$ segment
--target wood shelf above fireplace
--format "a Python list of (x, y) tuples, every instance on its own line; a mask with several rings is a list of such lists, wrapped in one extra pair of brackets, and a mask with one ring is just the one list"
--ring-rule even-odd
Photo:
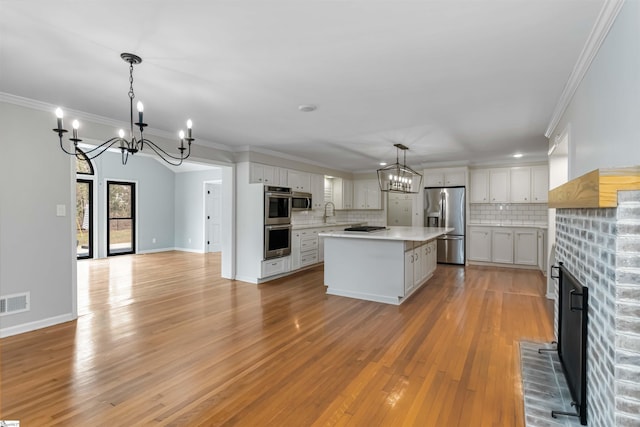
[(549, 198), (548, 207), (553, 208), (606, 208), (617, 207), (618, 199), (618, 191), (635, 190), (640, 190), (640, 166), (621, 168), (604, 168), (595, 170), (562, 185), (549, 191)]

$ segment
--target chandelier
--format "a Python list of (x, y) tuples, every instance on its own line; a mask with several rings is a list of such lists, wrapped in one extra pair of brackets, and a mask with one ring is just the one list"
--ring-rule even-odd
[[(398, 143), (393, 145), (397, 148), (397, 154), (396, 163), (377, 170), (379, 184), (381, 191), (386, 192), (409, 193), (419, 193), (422, 183), (422, 175), (412, 169), (406, 165), (406, 151), (409, 148), (404, 145)], [(402, 150), (404, 155), (404, 165), (399, 164), (399, 151)]]
[[(130, 155), (143, 151), (145, 146), (149, 147), (163, 160), (170, 165), (178, 166), (190, 156), (191, 143), (195, 140), (192, 136), (192, 120), (187, 120), (187, 135), (183, 130), (179, 130), (179, 139), (180, 143), (178, 147), (179, 156), (170, 154), (143, 135), (144, 128), (148, 126), (143, 120), (143, 112), (144, 108), (142, 102), (137, 102), (138, 121), (134, 123), (133, 101), (135, 97), (133, 86), (133, 64), (139, 64), (143, 61), (139, 56), (129, 53), (121, 53), (121, 58), (129, 64), (129, 76), (130, 88), (128, 93), (130, 104), (130, 126), (128, 138), (125, 138), (125, 131), (120, 128), (118, 135), (89, 150), (83, 150), (84, 154), (90, 159), (96, 158), (117, 144), (121, 152), (122, 164), (126, 164)], [(63, 110), (57, 107), (56, 111), (57, 121), (57, 128), (52, 130), (58, 134), (61, 148), (65, 153), (77, 156), (81, 155), (77, 144), (83, 140), (78, 138), (79, 123), (77, 119), (72, 122), (72, 137), (68, 139), (74, 144), (68, 150), (63, 141), (63, 135), (68, 132), (63, 126)], [(135, 128), (139, 129), (139, 137), (135, 136)]]

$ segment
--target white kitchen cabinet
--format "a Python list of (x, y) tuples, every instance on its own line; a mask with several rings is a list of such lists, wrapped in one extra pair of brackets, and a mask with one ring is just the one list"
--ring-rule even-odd
[(414, 258), (413, 249), (405, 250), (404, 269), (404, 290), (405, 296), (411, 293), (414, 287), (414, 272), (413, 274), (414, 266)]
[(357, 180), (353, 181), (354, 195), (354, 209), (366, 210), (367, 209), (375, 209), (377, 210), (382, 209), (382, 195), (377, 179), (367, 179), (363, 180)]
[(425, 277), (426, 271), (426, 258), (423, 263), (423, 254), (424, 244), (421, 242), (415, 242), (413, 251), (414, 259), (414, 271), (413, 275), (414, 283), (413, 288), (417, 287), (421, 284)]
[(424, 177), (424, 187), (439, 187), (462, 186), (466, 185), (466, 173), (464, 170), (456, 169), (440, 169), (436, 170), (425, 170)]
[[(390, 226), (412, 226), (412, 205), (415, 199), (413, 194), (393, 193), (389, 192), (387, 199), (387, 224)], [(419, 226), (423, 226), (423, 224), (419, 224)]]
[(538, 257), (537, 262), (538, 267), (546, 276), (546, 232), (543, 230), (537, 230), (537, 253)]
[(261, 266), (261, 278), (271, 277), (272, 276), (286, 273), (290, 271), (290, 257), (276, 258), (278, 259), (266, 260), (262, 261)]
[(288, 186), (291, 187), (292, 191), (307, 192), (311, 192), (311, 174), (304, 172), (292, 170), (287, 170), (287, 178)]
[(534, 229), (514, 229), (514, 263), (522, 265), (531, 265), (536, 266), (538, 261), (537, 257), (538, 253), (537, 244), (537, 231)]
[(420, 251), (421, 255), (420, 260), (422, 272), (422, 280), (426, 280), (428, 278), (432, 275), (436, 268), (437, 262), (437, 245), (436, 241), (432, 241), (425, 244), (420, 247)]
[(513, 230), (501, 228), (494, 228), (491, 233), (491, 252), (492, 256), (491, 261), (497, 263), (502, 263), (513, 264), (514, 260), (514, 243)]
[(422, 242), (405, 242), (405, 271), (404, 284), (405, 296), (409, 295), (412, 291), (416, 289), (432, 275), (436, 268), (437, 264), (437, 244), (435, 240), (426, 243)]
[(324, 176), (317, 174), (311, 174), (311, 183), (312, 205), (312, 209), (322, 209), (324, 206)]
[(509, 202), (509, 198), (510, 170), (507, 168), (503, 168), (499, 169), (491, 169), (489, 172), (489, 195), (490, 203), (505, 203)]
[(304, 229), (300, 230), (294, 230), (292, 233), (291, 262), (291, 270), (293, 271), (319, 262), (319, 239), (318, 237), (319, 229)]
[(469, 250), (468, 259), (471, 261), (476, 261), (491, 262), (491, 228), (487, 227), (469, 227)]
[(516, 168), (511, 168), (510, 173), (510, 194), (509, 201), (513, 203), (531, 203), (531, 167), (518, 167)]
[(479, 170), (472, 170), (470, 173), (470, 203), (489, 203), (489, 170), (485, 169), (481, 169)]
[(257, 163), (251, 163), (250, 168), (250, 183), (261, 183), (271, 185), (281, 185), (280, 180), (280, 169), (276, 167)]
[(332, 181), (332, 192), (333, 202), (337, 210), (338, 209), (353, 209), (353, 181), (351, 180), (340, 178), (333, 178)]
[(548, 203), (549, 181), (549, 171), (547, 166), (537, 166), (531, 168), (531, 199), (533, 203)]

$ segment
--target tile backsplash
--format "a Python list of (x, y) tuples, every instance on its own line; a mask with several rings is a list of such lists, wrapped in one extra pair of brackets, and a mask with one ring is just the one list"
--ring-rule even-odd
[[(382, 226), (386, 225), (386, 216), (384, 210), (335, 210), (335, 216), (330, 216), (329, 221), (339, 223), (350, 223), (359, 222), (366, 223), (369, 225)], [(324, 210), (312, 210), (310, 211), (300, 211), (292, 213), (292, 224), (296, 225), (311, 224), (319, 224), (323, 223)]]
[(471, 204), (467, 223), (492, 224), (509, 225), (532, 224), (548, 224), (548, 204), (511, 204), (505, 203), (503, 204)]

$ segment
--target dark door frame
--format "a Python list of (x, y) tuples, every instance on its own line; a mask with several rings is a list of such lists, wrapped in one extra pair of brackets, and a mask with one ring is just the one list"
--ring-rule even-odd
[(88, 229), (88, 255), (80, 256), (77, 255), (77, 259), (90, 259), (94, 257), (94, 238), (93, 240), (94, 233), (93, 222), (94, 202), (93, 193), (94, 179), (87, 179), (77, 178), (75, 183), (82, 183), (88, 185), (88, 202), (89, 206), (88, 221), (89, 222)]
[[(136, 183), (132, 182), (113, 180), (107, 180), (106, 197), (106, 209), (107, 227), (106, 240), (107, 256), (112, 256), (132, 254), (136, 254), (136, 236), (137, 232), (136, 215)], [(131, 242), (131, 250), (129, 251), (112, 252), (110, 248), (110, 221), (116, 219), (127, 219), (131, 220), (132, 229)], [(130, 217), (111, 217), (109, 200), (110, 192), (110, 187), (112, 184), (117, 185), (131, 186), (131, 202)]]

